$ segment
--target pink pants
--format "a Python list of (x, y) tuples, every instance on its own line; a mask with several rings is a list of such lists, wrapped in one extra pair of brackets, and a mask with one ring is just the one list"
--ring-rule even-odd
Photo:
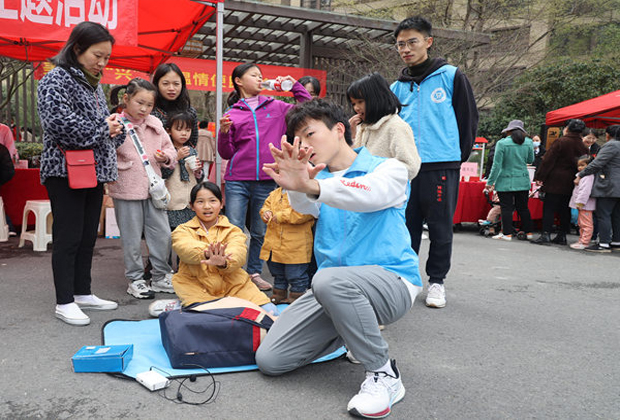
[[(501, 206), (498, 204), (494, 205), (493, 205), (487, 215), (486, 220), (494, 223), (498, 221), (501, 214)], [(498, 202), (499, 198), (497, 192), (493, 190), (492, 197), (492, 202)]]
[(486, 217), (486, 220), (495, 223), (499, 218), (501, 214), (501, 207), (498, 205), (494, 205), (488, 213)]
[(589, 245), (593, 232), (593, 218), (592, 211), (579, 209), (578, 212), (578, 225), (580, 229), (580, 237), (579, 242), (585, 245)]

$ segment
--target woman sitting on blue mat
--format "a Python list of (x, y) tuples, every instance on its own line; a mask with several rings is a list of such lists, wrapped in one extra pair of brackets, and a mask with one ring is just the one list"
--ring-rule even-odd
[(276, 306), (270, 300), (251, 280), (247, 272), (242, 267), (246, 261), (247, 253), (246, 236), (242, 230), (230, 223), (226, 216), (220, 215), (222, 204), (222, 192), (216, 184), (206, 181), (195, 185), (190, 194), (190, 205), (196, 216), (188, 222), (178, 226), (172, 234), (172, 246), (180, 259), (179, 269), (172, 281), (175, 292), (181, 300), (159, 300), (149, 306), (150, 315), (157, 316), (162, 312), (179, 308), (181, 304), (187, 306), (194, 303), (211, 301), (225, 297), (235, 297), (244, 299), (260, 306), (272, 315), (278, 315)]

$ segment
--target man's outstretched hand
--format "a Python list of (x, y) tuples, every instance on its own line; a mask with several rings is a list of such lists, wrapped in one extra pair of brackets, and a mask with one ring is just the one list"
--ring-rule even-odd
[(326, 164), (319, 164), (313, 167), (308, 161), (313, 152), (313, 147), (303, 148), (299, 147), (300, 142), (299, 137), (295, 137), (293, 144), (288, 143), (286, 136), (283, 136), (281, 142), (281, 149), (277, 149), (273, 144), (269, 144), (271, 154), (276, 162), (263, 165), (263, 171), (275, 180), (283, 189), (291, 191), (296, 191), (308, 194), (319, 195), (320, 189), (318, 182), (314, 179), (317, 174), (325, 168)]

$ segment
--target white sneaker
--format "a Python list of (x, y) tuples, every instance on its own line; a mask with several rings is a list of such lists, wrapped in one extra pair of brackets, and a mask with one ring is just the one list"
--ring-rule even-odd
[(499, 240), (499, 239), (509, 241), (513, 240), (512, 239), (512, 235), (505, 235), (502, 233), (500, 233), (492, 237), (492, 239)]
[(149, 305), (149, 314), (153, 317), (158, 317), (161, 313), (181, 309), (181, 302), (177, 299), (159, 299), (161, 300), (156, 300)]
[(426, 306), (431, 307), (437, 308), (441, 308), (445, 307), (446, 303), (445, 292), (445, 288), (443, 284), (434, 283), (430, 283), (428, 289), (426, 300)]
[(366, 380), (362, 383), (360, 391), (349, 402), (347, 408), (348, 412), (352, 415), (368, 418), (383, 418), (388, 416), (391, 412), (392, 405), (397, 403), (402, 400), (405, 394), (405, 389), (402, 383), (399, 371), (397, 370), (395, 360), (391, 360), (391, 364), (395, 375), (393, 376), (385, 372), (366, 372)]
[(173, 273), (167, 273), (162, 279), (156, 280), (151, 280), (151, 289), (155, 292), (171, 293), (175, 293), (172, 283), (172, 279)]
[(55, 312), (55, 316), (63, 321), (68, 324), (81, 326), (90, 324), (90, 319), (87, 315), (83, 313), (79, 306), (74, 302), (68, 304), (56, 305)]
[(577, 242), (570, 245), (570, 248), (574, 249), (581, 250), (585, 249), (587, 246), (580, 242)]
[(138, 280), (136, 281), (130, 282), (128, 286), (127, 293), (139, 299), (154, 299), (154, 292), (150, 289), (145, 280)]
[(93, 294), (89, 295), (74, 295), (74, 301), (81, 309), (100, 310), (115, 310), (119, 305), (115, 302), (98, 298), (98, 297)]

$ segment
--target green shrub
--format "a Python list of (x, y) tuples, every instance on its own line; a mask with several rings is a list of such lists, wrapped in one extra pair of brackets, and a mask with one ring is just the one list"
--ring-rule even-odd
[(38, 156), (42, 153), (43, 147), (43, 143), (25, 142), (16, 142), (15, 145), (18, 151), (20, 159), (28, 159), (28, 160), (34, 156)]

